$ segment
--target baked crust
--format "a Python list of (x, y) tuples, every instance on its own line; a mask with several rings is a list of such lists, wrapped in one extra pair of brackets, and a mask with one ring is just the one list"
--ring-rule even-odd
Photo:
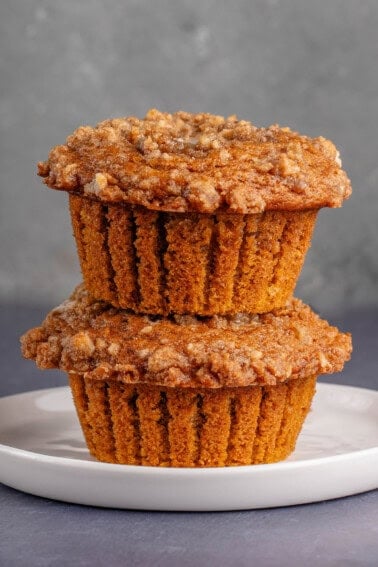
[(93, 300), (82, 284), (74, 292), (70, 299), (51, 311), (41, 326), (30, 330), (21, 338), (23, 355), (27, 358), (34, 359), (40, 368), (59, 368), (66, 371), (101, 380), (116, 379), (126, 383), (147, 383), (171, 387), (190, 388), (197, 387), (214, 388), (247, 386), (255, 384), (273, 385), (293, 379), (340, 371), (352, 350), (350, 335), (342, 333), (317, 316), (310, 308), (297, 299), (291, 299), (285, 308), (261, 315), (240, 314), (228, 317), (211, 317), (177, 316), (170, 318), (135, 314), (113, 308), (106, 303)]
[(94, 127), (81, 126), (67, 139), (66, 144), (53, 147), (47, 161), (38, 164), (39, 173), (49, 187), (84, 194), (104, 202), (116, 202), (143, 206), (153, 210), (210, 213), (221, 210), (244, 214), (261, 212), (265, 210), (299, 210), (324, 207), (339, 207), (351, 194), (350, 182), (342, 168), (338, 153), (332, 142), (322, 137), (312, 139), (276, 125), (260, 129), (250, 123), (232, 116), (226, 118), (209, 114), (163, 113), (153, 109), (149, 111), (144, 119), (132, 117), (107, 120)]

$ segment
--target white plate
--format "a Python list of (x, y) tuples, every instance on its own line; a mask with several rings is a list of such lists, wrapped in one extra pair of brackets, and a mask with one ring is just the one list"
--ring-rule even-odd
[(299, 437), (296, 450), (288, 460), (276, 464), (204, 469), (161, 468), (106, 464), (95, 461), (87, 451), (76, 417), (68, 387), (30, 392), (0, 399), (0, 481), (16, 489), (48, 498), (87, 505), (135, 509), (203, 511), (247, 509), (293, 505), (340, 497), (378, 488), (378, 391), (319, 383), (312, 410)]

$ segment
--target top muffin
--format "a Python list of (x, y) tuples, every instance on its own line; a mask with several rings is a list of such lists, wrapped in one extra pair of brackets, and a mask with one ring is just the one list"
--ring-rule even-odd
[(341, 167), (339, 154), (333, 143), (322, 137), (310, 138), (276, 125), (265, 128), (259, 128), (234, 116), (226, 118), (205, 113), (193, 114), (185, 112), (165, 113), (152, 109), (141, 119), (130, 117), (107, 120), (94, 127), (81, 126), (67, 139), (66, 144), (57, 146), (51, 150), (48, 160), (38, 164), (39, 173), (49, 187), (87, 195), (104, 202), (119, 202), (163, 211), (209, 213), (224, 211), (241, 214), (259, 213), (268, 210), (301, 210), (325, 207), (339, 207), (351, 194), (350, 181)]

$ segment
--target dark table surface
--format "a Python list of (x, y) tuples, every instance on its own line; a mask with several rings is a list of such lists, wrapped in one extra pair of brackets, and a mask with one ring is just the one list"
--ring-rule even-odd
[[(25, 494), (0, 484), (0, 567), (129, 565), (137, 567), (146, 565), (163, 566), (276, 566), (378, 566), (378, 490), (336, 500), (292, 507), (235, 512), (199, 513), (178, 513), (114, 510), (66, 504)], [(17, 306), (2, 306), (1, 311), (0, 345), (1, 363), (0, 397), (30, 390), (66, 385), (65, 375), (56, 371), (40, 371), (29, 361), (22, 360), (19, 353), (18, 336), (30, 327), (39, 324), (48, 309)], [(329, 318), (330, 322), (353, 333), (354, 351), (353, 358), (341, 374), (322, 380), (374, 389), (378, 388), (377, 364), (378, 360), (378, 310), (368, 308)]]

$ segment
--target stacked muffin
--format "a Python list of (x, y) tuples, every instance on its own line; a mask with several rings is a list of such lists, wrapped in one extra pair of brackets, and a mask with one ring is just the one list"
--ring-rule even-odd
[(40, 327), (30, 330), (22, 339), (23, 354), (43, 368), (61, 368), (68, 373), (77, 412), (89, 450), (99, 461), (160, 466), (196, 467), (267, 463), (284, 459), (292, 450), (312, 401), (317, 375), (340, 371), (351, 352), (351, 337), (338, 331), (292, 295), (310, 241), (318, 210), (323, 206), (338, 207), (352, 192), (334, 145), (323, 138), (310, 139), (280, 127), (258, 128), (237, 118), (179, 112), (173, 115), (151, 110), (142, 121), (133, 117), (106, 121), (94, 127), (79, 127), (63, 146), (54, 147), (47, 162), (39, 164), (39, 172), (49, 187), (68, 191), (72, 222), (84, 281), (67, 301), (52, 311)]

